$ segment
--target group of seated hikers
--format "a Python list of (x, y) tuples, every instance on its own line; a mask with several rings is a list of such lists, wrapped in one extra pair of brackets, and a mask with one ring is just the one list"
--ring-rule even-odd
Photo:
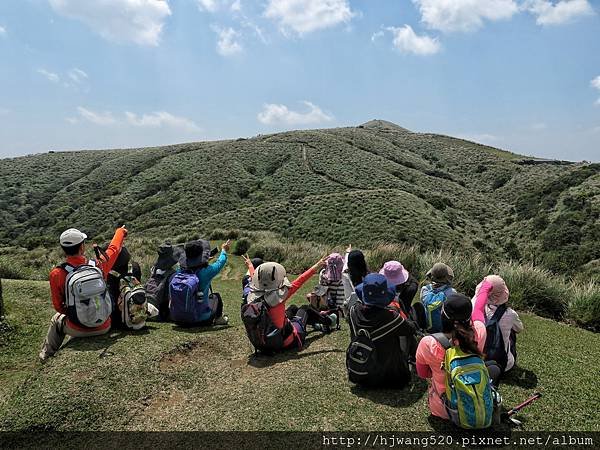
[[(429, 380), (428, 403), (432, 414), (463, 428), (486, 428), (498, 422), (501, 398), (497, 390), (502, 376), (516, 364), (516, 334), (524, 330), (518, 314), (508, 306), (509, 290), (503, 279), (496, 275), (486, 276), (479, 284), (472, 299), (453, 288), (454, 272), (445, 263), (437, 263), (428, 271), (419, 296), (419, 282), (397, 261), (387, 261), (378, 272), (370, 272), (363, 253), (349, 246), (345, 255), (334, 253), (321, 259), (291, 283), (282, 264), (244, 256), (247, 271), (242, 280), (241, 318), (248, 338), (255, 351), (267, 355), (290, 349), (303, 349), (310, 328), (327, 334), (339, 328), (343, 318), (349, 324), (350, 342), (346, 352), (346, 367), (350, 382), (369, 388), (402, 388), (410, 384), (414, 375)], [(166, 243), (158, 247), (158, 257), (145, 284), (141, 282), (141, 270), (123, 245), (127, 232), (124, 226), (117, 229), (111, 242), (104, 248), (94, 245), (95, 259), (86, 258), (86, 235), (77, 229), (68, 229), (59, 236), (66, 261), (49, 272), (52, 303), (57, 312), (53, 317), (39, 356), (43, 362), (57, 352), (66, 336), (87, 337), (105, 334), (113, 327), (138, 330), (149, 320), (171, 321), (181, 326), (227, 325), (229, 320), (223, 313), (223, 302), (219, 294), (212, 291), (211, 282), (227, 263), (230, 240), (212, 251), (209, 241), (198, 239), (186, 243), (183, 248)], [(291, 297), (317, 273), (318, 282), (301, 306), (287, 304)]]

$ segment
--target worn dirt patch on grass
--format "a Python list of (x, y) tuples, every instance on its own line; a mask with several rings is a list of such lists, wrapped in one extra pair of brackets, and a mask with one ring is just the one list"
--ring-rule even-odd
[(155, 420), (158, 422), (163, 422), (165, 418), (170, 417), (174, 410), (180, 410), (181, 406), (187, 401), (187, 397), (185, 393), (177, 389), (173, 389), (169, 392), (163, 391), (155, 395), (150, 396), (142, 400), (142, 406), (144, 407), (140, 413), (141, 418)]
[(162, 372), (170, 372), (177, 369), (180, 366), (185, 364), (190, 359), (190, 355), (194, 350), (203, 343), (199, 340), (197, 341), (192, 341), (186, 342), (177, 346), (162, 357), (159, 363), (159, 367)]

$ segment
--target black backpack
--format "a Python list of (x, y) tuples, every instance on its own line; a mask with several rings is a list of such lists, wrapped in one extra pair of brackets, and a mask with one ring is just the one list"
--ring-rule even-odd
[(495, 361), (501, 368), (503, 372), (506, 367), (508, 360), (504, 338), (499, 323), (507, 308), (506, 304), (499, 305), (490, 319), (486, 321), (486, 331), (487, 335), (484, 350), (487, 361)]
[(283, 348), (285, 338), (283, 330), (276, 327), (268, 313), (268, 305), (260, 298), (250, 303), (243, 305), (241, 309), (241, 318), (246, 330), (247, 336), (257, 352), (271, 353), (275, 351)]
[(377, 342), (399, 327), (405, 319), (401, 315), (379, 328), (372, 331), (356, 327), (356, 305), (351, 308), (348, 318), (353, 336), (346, 353), (346, 364), (349, 380), (354, 383), (365, 386), (379, 387), (389, 385), (400, 387), (409, 383), (411, 378), (408, 362), (408, 349), (407, 340), (404, 336), (400, 338), (398, 343), (402, 356), (399, 360), (389, 357), (388, 353), (377, 350)]
[(175, 270), (167, 270), (162, 274), (157, 273), (156, 269), (153, 269), (151, 275), (148, 279), (144, 287), (146, 292), (146, 296), (148, 303), (156, 307), (159, 311), (159, 316), (162, 321), (168, 320), (169, 311), (168, 298), (168, 287), (171, 279), (175, 273)]

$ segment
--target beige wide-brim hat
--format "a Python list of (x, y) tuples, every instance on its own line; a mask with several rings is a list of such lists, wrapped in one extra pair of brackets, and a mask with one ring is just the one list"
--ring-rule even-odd
[(443, 263), (435, 263), (431, 269), (426, 273), (426, 278), (436, 283), (445, 284), (452, 283), (454, 277), (454, 273), (452, 269), (447, 265)]
[(269, 307), (273, 307), (283, 302), (286, 298), (291, 284), (287, 276), (285, 268), (281, 264), (271, 262), (261, 264), (256, 270), (251, 281), (250, 292), (248, 295), (248, 303), (262, 297)]

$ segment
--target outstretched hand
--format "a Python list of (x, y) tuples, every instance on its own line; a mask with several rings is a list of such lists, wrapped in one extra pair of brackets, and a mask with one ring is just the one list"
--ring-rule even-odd
[(328, 259), (328, 255), (324, 255), (313, 267), (316, 273), (317, 272), (321, 269), (325, 267), (327, 259)]
[(122, 229), (124, 232), (124, 236), (125, 238), (128, 234), (128, 231), (125, 226), (126, 225), (123, 225), (119, 228)]
[(245, 264), (249, 269), (251, 266), (253, 267), (252, 261), (251, 260), (247, 254), (241, 256), (244, 260)]
[(224, 243), (222, 245), (222, 250), (229, 252), (231, 245), (231, 240), (229, 239)]
[(350, 253), (352, 250), (352, 244), (349, 244), (346, 250), (346, 253)]

